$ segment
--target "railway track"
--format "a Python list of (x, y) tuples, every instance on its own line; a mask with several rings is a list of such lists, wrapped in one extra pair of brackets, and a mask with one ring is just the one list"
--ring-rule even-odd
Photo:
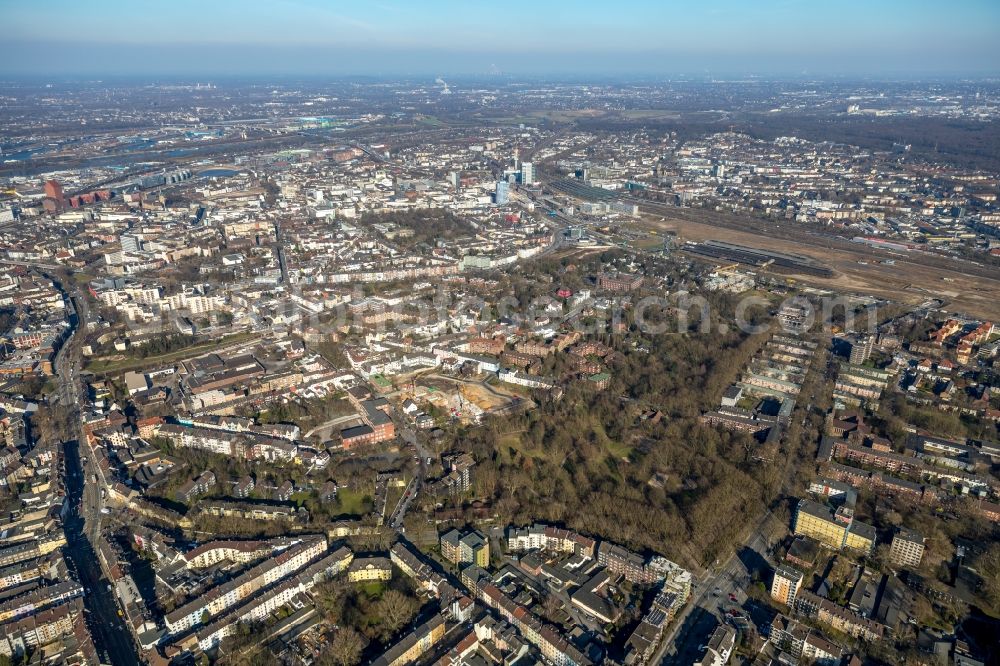
[[(762, 224), (754, 220), (736, 221), (725, 214), (713, 213), (710, 220), (704, 215), (693, 214), (689, 209), (629, 197), (629, 202), (639, 205), (641, 211), (676, 219), (680, 221), (719, 227), (729, 230), (760, 235), (762, 239), (775, 239), (826, 252), (841, 251), (860, 257), (876, 258), (880, 255), (850, 241), (831, 236), (820, 236), (798, 229), (792, 230), (780, 223)], [(895, 257), (897, 268), (904, 265), (916, 268), (930, 268), (950, 273), (963, 278), (984, 279), (995, 283), (1000, 287), (997, 271), (993, 267), (964, 265), (960, 268), (953, 265), (952, 260), (917, 251), (902, 257)]]

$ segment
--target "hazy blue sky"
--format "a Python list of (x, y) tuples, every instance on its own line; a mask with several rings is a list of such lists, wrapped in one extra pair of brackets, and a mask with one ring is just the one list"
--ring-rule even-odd
[(0, 74), (132, 75), (357, 74), (478, 74), (495, 69), (512, 74), (674, 74), (678, 73), (843, 74), (991, 74), (1000, 72), (1000, 0), (640, 0), (635, 2), (576, 0), (377, 0), (352, 2), (311, 0), (0, 0), (0, 25), (4, 25), (4, 40), (0, 45)]

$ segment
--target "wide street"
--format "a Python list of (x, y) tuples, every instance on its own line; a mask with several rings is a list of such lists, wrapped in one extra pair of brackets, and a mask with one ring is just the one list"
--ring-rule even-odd
[(68, 508), (63, 526), (67, 541), (64, 551), (71, 569), (75, 571), (86, 592), (84, 600), (88, 623), (96, 648), (104, 661), (116, 665), (137, 664), (138, 658), (131, 636), (119, 613), (118, 603), (103, 572), (93, 543), (100, 532), (101, 496), (99, 485), (91, 480), (98, 471), (85, 443), (80, 410), (81, 398), (79, 373), (81, 337), (77, 334), (86, 326), (88, 314), (86, 300), (67, 291), (63, 290), (72, 305), (71, 323), (73, 331), (55, 357), (55, 370), (60, 384), (53, 400), (66, 411), (66, 422), (73, 431), (64, 443), (65, 485)]
[[(85, 481), (77, 440), (65, 442), (66, 478), (67, 501), (71, 504), (64, 525), (67, 541), (64, 552), (86, 591), (84, 599), (89, 627), (99, 654), (110, 664), (137, 664), (137, 657), (130, 633), (118, 614), (119, 608), (116, 598), (108, 588), (109, 582), (104, 575), (91, 539), (99, 529), (97, 520), (86, 516), (94, 511), (92, 495), (96, 494), (99, 502), (99, 493), (89, 492), (96, 485)], [(83, 511), (77, 510), (83, 497)], [(88, 491), (92, 497), (88, 501)]]
[[(664, 638), (650, 663), (661, 663), (665, 665), (694, 663), (702, 656), (704, 644), (729, 608), (742, 605), (747, 601), (746, 588), (751, 582), (751, 571), (769, 563), (767, 551), (781, 530), (769, 510), (752, 530), (742, 545), (706, 579), (700, 581), (692, 599), (674, 621), (673, 628)], [(730, 594), (736, 597), (736, 601), (732, 601)]]

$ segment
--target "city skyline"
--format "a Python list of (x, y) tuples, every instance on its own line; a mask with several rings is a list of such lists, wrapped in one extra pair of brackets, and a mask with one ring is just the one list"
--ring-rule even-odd
[(0, 1), (0, 370), (0, 665), (315, 666), (885, 666), (1000, 666), (1000, 161), (1000, 0), (841, 0), (702, 0), (487, 2), (483, 0), (92, 0)]
[(107, 0), (85, 6), (58, 0), (41, 9), (25, 2), (0, 1), (9, 31), (0, 76), (70, 75), (237, 76), (256, 75), (465, 75), (503, 72), (514, 75), (760, 75), (835, 76), (884, 75), (988, 76), (998, 72), (1000, 48), (989, 32), (1000, 20), (1000, 5), (974, 0), (952, 4), (944, 14), (934, 2), (841, 3), (825, 6), (787, 0), (752, 5), (726, 0), (691, 7), (678, 3), (635, 2), (625, 7), (599, 2), (553, 2), (531, 7), (529, 12), (513, 11), (489, 4), (442, 1), (423, 3), (384, 2), (369, 4), (288, 0), (272, 3), (195, 3), (188, 0), (151, 6)]

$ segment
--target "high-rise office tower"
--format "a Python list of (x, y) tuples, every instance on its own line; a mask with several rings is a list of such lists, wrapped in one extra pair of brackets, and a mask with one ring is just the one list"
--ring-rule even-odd
[(521, 183), (524, 185), (530, 185), (534, 184), (535, 177), (533, 165), (531, 162), (523, 162), (521, 165)]
[(498, 181), (496, 185), (495, 196), (495, 201), (496, 205), (504, 205), (508, 203), (509, 185), (506, 181)]

